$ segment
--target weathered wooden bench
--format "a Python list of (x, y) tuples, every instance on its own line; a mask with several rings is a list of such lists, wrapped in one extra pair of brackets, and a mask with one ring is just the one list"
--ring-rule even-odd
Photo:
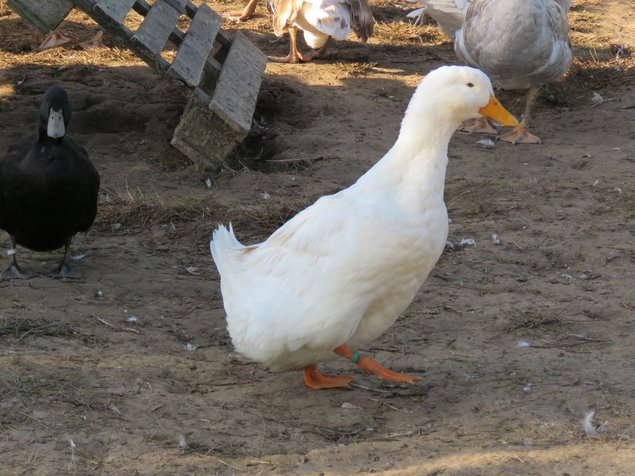
[[(151, 4), (144, 0), (8, 0), (7, 4), (34, 26), (45, 33), (56, 28), (74, 6), (81, 9), (114, 36), (120, 39), (135, 53), (158, 72), (178, 79), (192, 89), (192, 95), (179, 124), (175, 129), (171, 143), (187, 156), (208, 166), (218, 168), (224, 159), (235, 146), (246, 137), (251, 128), (251, 122), (267, 59), (240, 31), (229, 34), (220, 28), (223, 19), (204, 3), (198, 7), (188, 0), (156, 0)], [(125, 26), (124, 21), (132, 10), (144, 18), (135, 32)], [(171, 63), (161, 55), (169, 41), (178, 49)], [(182, 15), (187, 15), (191, 20), (188, 30), (183, 32), (176, 26)]]

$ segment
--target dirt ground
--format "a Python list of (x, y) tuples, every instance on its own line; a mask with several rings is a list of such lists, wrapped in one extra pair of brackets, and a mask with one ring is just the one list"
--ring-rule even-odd
[[(451, 143), (446, 192), (452, 243), (413, 303), (392, 329), (366, 351), (394, 370), (422, 375), (422, 382), (411, 386), (389, 385), (361, 374), (345, 361), (325, 365), (326, 370), (355, 372), (351, 390), (314, 392), (304, 387), (301, 372), (272, 373), (233, 354), (225, 325), (218, 276), (209, 254), (208, 240), (215, 225), (232, 221), (241, 241), (255, 243), (318, 197), (349, 185), (392, 146), (406, 105), (419, 79), (432, 68), (456, 61), (451, 44), (432, 23), (415, 27), (403, 21), (412, 5), (402, 1), (371, 0), (378, 23), (375, 36), (366, 46), (353, 39), (335, 44), (330, 58), (303, 65), (268, 64), (255, 119), (264, 130), (238, 151), (219, 176), (212, 177), (168, 145), (188, 96), (180, 85), (158, 75), (106, 34), (107, 49), (84, 51), (72, 45), (41, 53), (32, 52), (42, 39), (0, 1), (0, 152), (35, 128), (37, 102), (50, 82), (59, 81), (69, 90), (74, 113), (69, 132), (85, 146), (103, 178), (99, 215), (90, 233), (77, 237), (72, 248), (84, 280), (66, 283), (43, 277), (0, 283), (0, 473), (4, 475), (117, 474), (440, 474), (635, 475), (635, 294), (635, 188), (635, 9), (633, 0), (576, 0), (569, 16), (576, 59), (566, 80), (543, 89), (533, 123), (542, 146), (479, 145), (480, 136), (457, 133)], [(286, 55), (288, 38), (276, 40), (263, 5), (254, 20), (237, 26), (268, 54)], [(27, 268), (42, 270), (53, 268), (61, 253), (35, 253), (19, 248), (19, 259)], [(61, 27), (74, 38), (90, 34), (91, 21), (76, 12)], [(501, 91), (498, 98), (516, 115), (523, 109), (523, 95)], [(592, 410), (598, 435), (586, 435), (581, 419)], [(235, 1), (211, 4), (220, 13), (242, 5)], [(465, 237), (475, 240), (475, 246), (457, 246)], [(0, 232), (1, 247), (9, 247), (6, 233)]]

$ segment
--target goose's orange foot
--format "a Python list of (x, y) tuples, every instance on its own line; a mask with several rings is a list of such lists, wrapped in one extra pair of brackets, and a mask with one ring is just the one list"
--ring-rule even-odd
[(59, 31), (55, 30), (50, 31), (44, 40), (40, 45), (36, 51), (40, 51), (61, 46), (71, 41), (71, 40)]
[(499, 137), (499, 140), (512, 143), (513, 144), (541, 144), (541, 139), (533, 134), (521, 123), (520, 125), (516, 127), (509, 133)]
[(103, 40), (104, 28), (102, 27), (97, 27), (95, 34), (91, 38), (86, 41), (79, 43), (80, 47), (86, 50), (97, 48), (103, 48), (104, 46), (102, 40)]
[(289, 53), (286, 57), (281, 57), (267, 56), (267, 59), (272, 62), (281, 63), (286, 63), (295, 64), (305, 62), (304, 58), (301, 54), (297, 54)]
[(366, 373), (372, 374), (380, 379), (395, 382), (412, 384), (421, 379), (420, 377), (416, 376), (398, 373), (390, 370), (384, 367), (369, 357), (360, 357), (358, 361), (359, 367)]
[(474, 133), (497, 134), (497, 130), (490, 125), (488, 121), (485, 117), (480, 117), (480, 118), (467, 121), (460, 126), (459, 130), (463, 132)]
[(231, 11), (226, 13), (226, 17), (230, 22), (235, 23), (239, 23), (247, 20), (251, 18), (252, 14), (252, 13), (247, 12), (243, 11)]
[(310, 388), (316, 390), (334, 388), (347, 388), (354, 378), (349, 375), (329, 375), (318, 373), (316, 365), (309, 365), (304, 368), (304, 380), (306, 385)]

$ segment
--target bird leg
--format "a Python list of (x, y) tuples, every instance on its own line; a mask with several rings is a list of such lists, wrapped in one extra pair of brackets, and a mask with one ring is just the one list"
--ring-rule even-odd
[(369, 357), (360, 357), (358, 352), (353, 352), (351, 348), (348, 345), (344, 344), (334, 349), (334, 352), (357, 364), (364, 373), (376, 375), (375, 376), (380, 379), (394, 382), (413, 383), (421, 379), (420, 377), (394, 372), (382, 366)]
[(486, 117), (480, 117), (479, 118), (470, 120), (467, 121), (460, 126), (459, 130), (463, 132), (474, 133), (497, 134), (497, 130), (490, 125)]
[(269, 56), (268, 60), (273, 62), (288, 63), (296, 63), (305, 61), (303, 56), (297, 48), (297, 28), (291, 25), (289, 28), (290, 50), (289, 54), (285, 57), (273, 57)]
[(249, 0), (248, 4), (245, 7), (242, 11), (233, 11), (226, 13), (230, 21), (239, 22), (244, 21), (250, 18), (256, 10), (257, 4), (259, 0)]
[(541, 139), (528, 131), (529, 118), (532, 107), (536, 100), (539, 92), (539, 87), (530, 87), (527, 95), (525, 107), (520, 123), (509, 133), (499, 138), (502, 141), (509, 142), (513, 144), (521, 143), (528, 144), (541, 144)]
[(16, 240), (14, 236), (10, 234), (11, 245), (11, 249), (6, 253), (10, 258), (10, 263), (8, 267), (0, 274), (0, 279), (6, 280), (20, 278), (28, 278), (34, 276), (32, 273), (28, 273), (22, 270), (17, 263), (16, 254)]
[(329, 375), (318, 373), (316, 365), (309, 365), (304, 368), (304, 380), (306, 385), (313, 390), (336, 388), (346, 388), (352, 382), (353, 377), (349, 375)]
[(50, 274), (51, 277), (56, 278), (60, 278), (77, 279), (81, 278), (81, 273), (73, 270), (69, 267), (68, 262), (70, 255), (70, 248), (71, 238), (68, 238), (65, 244), (64, 254), (62, 259), (60, 263), (56, 269)]
[(69, 38), (56, 29), (49, 32), (47, 36), (37, 49), (37, 51), (42, 51), (46, 49), (54, 48), (65, 44), (71, 41)]

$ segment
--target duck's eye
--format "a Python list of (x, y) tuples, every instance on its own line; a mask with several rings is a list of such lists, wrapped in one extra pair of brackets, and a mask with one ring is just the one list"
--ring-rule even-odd
[(469, 81), (466, 85), (471, 88), (474, 87), (474, 84), (470, 82)]

